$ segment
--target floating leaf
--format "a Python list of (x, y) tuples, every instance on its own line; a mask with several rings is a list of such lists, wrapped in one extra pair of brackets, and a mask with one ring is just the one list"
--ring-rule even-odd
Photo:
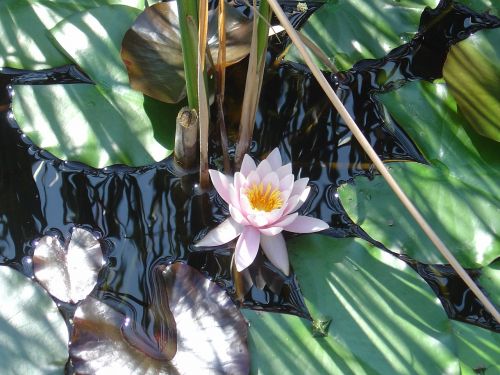
[[(464, 267), (478, 267), (486, 265), (500, 255), (500, 242), (497, 238), (500, 228), (498, 217), (498, 196), (485, 196), (480, 189), (462, 183), (450, 174), (444, 173), (432, 167), (416, 164), (391, 164), (391, 173), (404, 191), (455, 256)], [(448, 263), (426, 236), (394, 194), (382, 177), (377, 175), (372, 182), (365, 178), (357, 178), (354, 185), (345, 185), (339, 189), (340, 198), (349, 216), (373, 238), (381, 242), (392, 251), (409, 255), (415, 259), (425, 263)]]
[(497, 260), (481, 270), (481, 275), (479, 279), (479, 283), (484, 290), (486, 291), (488, 296), (493, 304), (500, 308), (500, 260)]
[(443, 68), (443, 74), (452, 94), (457, 101), (460, 111), (471, 126), (480, 134), (496, 141), (500, 141), (500, 29), (494, 29), (480, 31), (461, 42), (451, 47), (450, 51)]
[[(165, 293), (168, 297), (168, 305), (175, 320), (177, 332), (177, 352), (171, 361), (159, 360), (143, 353), (148, 351), (138, 345), (131, 346), (124, 338), (122, 332), (130, 324), (134, 324), (130, 318), (95, 298), (89, 297), (80, 305), (75, 314), (73, 335), (71, 340), (70, 355), (77, 373), (164, 374), (224, 373), (231, 374), (248, 374), (249, 362), (246, 344), (247, 328), (244, 318), (225, 292), (219, 286), (203, 277), (196, 269), (183, 264), (177, 263), (164, 268), (163, 278), (155, 279), (153, 297)], [(158, 333), (167, 324), (163, 321), (158, 321), (153, 324), (153, 332)], [(150, 304), (159, 303), (158, 298), (152, 298)], [(166, 303), (160, 303), (164, 307)]]
[[(362, 1), (354, 0), (339, 0), (326, 3), (307, 20), (300, 32), (313, 40), (324, 53), (336, 64), (339, 69), (348, 69), (355, 63), (362, 59), (379, 58), (385, 55), (394, 48), (408, 41), (418, 29), (420, 16), (426, 6), (434, 7), (438, 4), (439, 0), (403, 0), (399, 1), (373, 0)], [(295, 61), (302, 61), (296, 48), (292, 47), (286, 58)], [(323, 65), (324, 70), (329, 68)]]
[(18, 272), (6, 266), (0, 266), (0, 298), (2, 305), (0, 312), (0, 361), (2, 374), (31, 374), (35, 375), (63, 373), (68, 355), (67, 351), (68, 333), (65, 323), (55, 304), (42, 288)]
[(76, 12), (102, 5), (117, 3), (140, 7), (144, 7), (144, 0), (57, 0), (47, 1), (15, 0), (1, 0), (0, 5), (0, 33), (3, 37), (0, 41), (0, 67), (10, 67), (28, 69), (38, 69), (56, 67), (70, 62), (58, 49), (53, 46), (47, 31), (64, 18)]
[[(145, 165), (164, 159), (173, 147), (175, 120), (179, 106), (170, 106), (145, 97), (129, 88), (127, 74), (119, 55), (120, 44), (124, 34), (141, 10), (123, 6), (103, 6), (87, 12), (77, 13), (58, 24), (51, 32), (68, 55), (96, 82), (98, 86), (82, 85), (66, 85), (35, 87), (17, 86), (13, 105), (15, 116), (24, 132), (38, 145), (48, 150), (60, 158), (80, 161), (95, 167), (102, 167), (112, 164)], [(162, 139), (161, 145), (156, 139)]]
[[(146, 8), (144, 12), (139, 15), (130, 30), (126, 33), (122, 43), (122, 58), (128, 70), (130, 82), (133, 88), (159, 100), (169, 103), (176, 103), (185, 97), (184, 65), (180, 37), (180, 32), (176, 1), (164, 3), (158, 3)], [(227, 49), (226, 54), (226, 65), (239, 61), (249, 53), (252, 27), (253, 22), (229, 5), (226, 9)], [(217, 61), (218, 46), (217, 27), (218, 18), (215, 11), (210, 11), (209, 18), (208, 42), (213, 61)]]
[(327, 374), (426, 374), (459, 373), (459, 362), (455, 355), (455, 345), (451, 332), (450, 322), (432, 290), (416, 272), (401, 260), (364, 242), (352, 239), (335, 239), (319, 235), (311, 235), (292, 239), (288, 243), (291, 260), (300, 283), (308, 306), (315, 321), (331, 321), (325, 337), (315, 337), (313, 323), (296, 317), (285, 317), (267, 313), (244, 312), (250, 321), (249, 340), (252, 356), (252, 372), (262, 374), (292, 374), (296, 373)]
[[(464, 119), (460, 114), (457, 108), (457, 104), (444, 83), (412, 82), (397, 90), (378, 96), (392, 117), (410, 136), (430, 164), (444, 172), (449, 172), (462, 182), (479, 189), (484, 190), (486, 194), (493, 196), (500, 196), (500, 156), (497, 143), (478, 135), (474, 132), (468, 130)], [(388, 117), (386, 122), (391, 126), (392, 119)]]
[(500, 14), (500, 3), (496, 0), (461, 0), (460, 2), (476, 12), (482, 13), (487, 12), (494, 15), (499, 16)]
[(49, 236), (42, 237), (38, 242), (35, 248), (33, 257), (34, 271), (36, 277), (50, 294), (62, 301), (75, 303), (86, 298), (96, 285), (98, 274), (104, 263), (102, 251), (99, 243), (92, 233), (82, 228), (74, 228), (66, 250), (57, 237)]
[(482, 374), (483, 375), (494, 375), (500, 373), (500, 363), (498, 359), (500, 358), (500, 334), (485, 329), (461, 322), (451, 321), (454, 335), (457, 343), (458, 353), (461, 363), (461, 374), (466, 375)]

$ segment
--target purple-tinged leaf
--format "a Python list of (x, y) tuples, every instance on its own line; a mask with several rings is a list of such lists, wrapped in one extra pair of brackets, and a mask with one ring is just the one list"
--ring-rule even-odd
[[(204, 277), (199, 271), (185, 264), (177, 263), (169, 266), (158, 266), (154, 269), (150, 285), (152, 289), (145, 312), (139, 322), (92, 297), (87, 298), (75, 312), (73, 335), (71, 339), (70, 354), (76, 373), (109, 374), (109, 373), (154, 375), (163, 374), (202, 374), (206, 373), (227, 374), (247, 374), (249, 370), (249, 355), (247, 345), (247, 325), (241, 313), (222, 288)], [(171, 354), (176, 343), (176, 352), (172, 360), (167, 360), (167, 354)], [(161, 359), (160, 350), (166, 353)], [(146, 327), (139, 325), (147, 321)], [(170, 313), (165, 313), (164, 309), (169, 309)], [(172, 327), (177, 331), (174, 335)]]
[[(156, 3), (147, 8), (138, 17), (123, 39), (121, 55), (129, 75), (129, 80), (132, 88), (161, 101), (169, 103), (177, 103), (186, 96), (185, 89), (184, 66), (180, 37), (177, 8), (176, 2)], [(249, 52), (252, 27), (252, 22), (232, 7), (226, 7), (226, 22), (226, 66), (243, 59)], [(217, 61), (218, 46), (217, 27), (217, 17), (215, 12), (211, 11), (209, 15), (209, 30), (208, 41), (213, 60)]]
[(99, 242), (96, 237), (87, 230), (80, 228), (74, 228), (71, 238), (67, 246), (67, 251), (58, 238), (51, 236), (44, 236), (38, 242), (35, 248), (33, 258), (34, 274), (43, 287), (52, 295), (62, 301), (75, 303), (86, 298), (95, 286), (98, 274), (104, 263), (102, 251)]

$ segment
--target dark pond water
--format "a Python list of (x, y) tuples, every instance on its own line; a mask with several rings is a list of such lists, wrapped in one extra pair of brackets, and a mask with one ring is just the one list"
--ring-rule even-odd
[[(35, 72), (4, 69), (0, 72), (0, 261), (32, 277), (31, 259), (34, 241), (47, 234), (55, 234), (65, 239), (75, 225), (84, 227), (98, 234), (109, 262), (100, 275), (95, 295), (119, 311), (142, 321), (151, 286), (153, 271), (157, 265), (182, 260), (195, 267), (224, 287), (243, 307), (290, 313), (309, 318), (295, 275), (286, 277), (260, 254), (250, 269), (255, 283), (249, 290), (240, 279), (232, 277), (231, 266), (232, 243), (212, 251), (195, 251), (192, 244), (228, 215), (227, 208), (214, 191), (200, 192), (197, 185), (197, 176), (180, 173), (171, 159), (140, 168), (118, 165), (96, 170), (80, 163), (60, 160), (33, 144), (20, 130), (10, 109), (12, 90), (17, 85), (88, 83), (88, 78), (74, 67)], [(267, 70), (251, 152), (257, 159), (278, 146), (285, 162), (293, 162), (293, 173), (299, 177), (309, 177), (313, 192), (302, 212), (326, 220), (332, 227), (324, 234), (336, 237), (359, 236), (383, 248), (381, 244), (370, 238), (347, 217), (336, 195), (337, 187), (357, 176), (373, 176), (373, 167), (343, 122), (324, 96), (307, 68), (296, 64), (284, 63)], [(383, 160), (407, 160), (425, 163), (412, 141), (396, 123), (392, 132), (385, 128), (380, 106), (375, 94), (396, 88), (412, 80), (439, 78), (449, 46), (482, 28), (499, 27), (500, 21), (494, 17), (478, 15), (459, 5), (446, 1), (435, 10), (427, 10), (423, 13), (419, 33), (409, 42), (395, 49), (382, 59), (361, 61), (348, 71), (326, 76)], [(450, 317), (500, 331), (500, 327), (492, 318), (448, 266), (425, 265), (403, 257), (436, 291)], [(242, 88), (236, 85), (245, 69), (244, 62), (228, 71), (227, 120), (231, 135), (236, 128)], [(220, 162), (221, 147), (214, 134), (210, 148), (212, 167)], [(61, 310), (67, 318), (72, 316), (74, 307), (61, 303)], [(275, 54), (271, 51), (268, 58), (271, 63)], [(270, 50), (283, 48), (278, 43)]]

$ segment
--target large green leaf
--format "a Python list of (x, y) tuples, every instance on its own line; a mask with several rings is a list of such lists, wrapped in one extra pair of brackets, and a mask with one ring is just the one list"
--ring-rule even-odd
[(14, 112), (21, 127), (37, 144), (47, 149), (60, 158), (80, 161), (98, 167), (118, 163), (138, 166), (151, 163), (165, 158), (173, 147), (173, 140), (175, 128), (175, 117), (178, 111), (178, 106), (170, 106), (146, 97), (129, 88), (127, 74), (119, 56), (121, 41), (124, 34), (139, 13), (139, 9), (117, 5), (113, 6), (104, 6), (75, 14), (58, 24), (51, 32), (61, 49), (96, 82), (96, 86), (76, 85), (32, 87), (18, 87), (14, 103)]
[(47, 31), (64, 18), (76, 12), (102, 5), (118, 3), (142, 7), (144, 6), (144, 0), (41, 0), (37, 1), (23, 0), (2, 0), (0, 4), (0, 33), (2, 37), (0, 41), (0, 68), (5, 66), (28, 69), (40, 69), (63, 65), (69, 62), (67, 58), (52, 45)]
[[(478, 187), (464, 184), (450, 173), (425, 165), (405, 163), (391, 164), (391, 174), (448, 247), (464, 267), (477, 267), (486, 265), (500, 255), (500, 242), (498, 238), (500, 231), (498, 196), (488, 195)], [(376, 176), (373, 181), (364, 178), (357, 178), (354, 185), (346, 185), (339, 189), (340, 198), (349, 216), (371, 236), (393, 251), (406, 254), (424, 263), (447, 263), (399, 201), (381, 176)]]
[(500, 308), (500, 259), (485, 267), (482, 269), (480, 279), (479, 277), (479, 282), (483, 289), (484, 289), (491, 300), (491, 302), (497, 306), (497, 308)]
[(299, 373), (344, 374), (352, 373), (359, 374), (434, 374), (459, 372), (459, 362), (455, 355), (456, 349), (452, 335), (450, 323), (430, 287), (406, 264), (389, 254), (358, 240), (352, 239), (335, 239), (319, 235), (311, 235), (294, 239), (288, 242), (290, 257), (309, 308), (316, 322), (332, 320), (330, 327), (324, 327), (327, 337), (314, 337), (310, 322), (294, 317), (285, 317), (267, 313), (244, 312), (250, 322), (250, 346), (252, 350), (252, 373), (267, 374), (295, 374)]
[[(383, 57), (392, 49), (408, 41), (418, 29), (420, 15), (426, 6), (435, 7), (439, 1), (435, 0), (402, 0), (398, 1), (376, 0), (359, 1), (355, 0), (338, 0), (328, 2), (312, 15), (301, 30), (304, 35), (313, 40), (336, 65), (340, 69), (348, 69), (356, 62), (362, 59)], [(299, 54), (295, 47), (292, 47), (287, 58), (296, 61), (301, 61)]]
[(453, 332), (458, 346), (458, 354), (461, 361), (461, 375), (473, 375), (477, 374), (488, 375), (495, 375), (500, 373), (500, 334), (472, 325), (456, 321), (452, 321)]
[(458, 103), (459, 109), (470, 125), (480, 134), (496, 141), (500, 141), (500, 28), (490, 30), (484, 30), (451, 47), (443, 69), (444, 78), (448, 84), (451, 92)]
[(412, 82), (397, 90), (378, 96), (386, 107), (389, 113), (410, 136), (428, 161), (434, 166), (450, 173), (463, 182), (482, 190), (493, 196), (500, 196), (500, 156), (497, 143), (480, 136), (469, 128), (458, 110), (456, 102), (444, 83)]
[(499, 16), (500, 14), (500, 3), (496, 0), (461, 0), (460, 2), (468, 7), (473, 10), (480, 13), (487, 12), (494, 15)]
[(63, 374), (68, 356), (68, 333), (66, 325), (55, 304), (41, 287), (18, 272), (6, 266), (0, 266), (0, 298), (2, 305), (0, 312), (0, 353), (1, 373), (15, 375), (34, 374)]

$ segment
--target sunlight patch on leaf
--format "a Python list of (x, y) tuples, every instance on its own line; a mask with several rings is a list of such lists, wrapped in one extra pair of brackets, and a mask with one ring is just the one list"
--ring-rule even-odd
[(0, 266), (0, 298), (2, 305), (0, 312), (0, 361), (2, 374), (28, 374), (39, 375), (63, 373), (68, 355), (67, 351), (68, 333), (65, 323), (56, 305), (41, 287), (17, 271), (6, 266)]

